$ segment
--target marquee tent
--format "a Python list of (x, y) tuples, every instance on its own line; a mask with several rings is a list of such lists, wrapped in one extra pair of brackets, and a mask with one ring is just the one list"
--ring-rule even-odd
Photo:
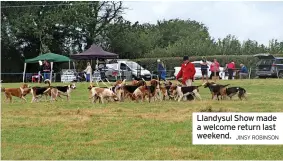
[[(70, 58), (76, 60), (90, 60), (92, 65), (92, 60), (96, 60), (96, 65), (98, 65), (98, 59), (118, 59), (118, 54), (113, 53), (105, 51), (100, 47), (94, 44), (90, 47), (90, 48), (85, 51), (81, 53), (70, 55)], [(92, 78), (92, 74), (89, 76)], [(92, 83), (92, 79), (91, 80)]]
[(92, 59), (96, 60), (101, 58), (106, 59), (116, 59), (118, 58), (118, 54), (113, 53), (105, 51), (100, 47), (94, 44), (90, 47), (90, 48), (83, 52), (78, 54), (74, 54), (70, 56), (72, 58), (70, 59), (81, 60), (94, 60)]
[(23, 82), (25, 81), (26, 65), (28, 63), (39, 63), (37, 62), (47, 60), (49, 63), (50, 61), (51, 66), (50, 81), (52, 81), (52, 74), (53, 66), (53, 62), (69, 62), (69, 69), (70, 67), (70, 59), (67, 57), (62, 55), (51, 53), (45, 53), (47, 54), (43, 54), (38, 56), (34, 58), (28, 59), (25, 60), (24, 67), (23, 78)]

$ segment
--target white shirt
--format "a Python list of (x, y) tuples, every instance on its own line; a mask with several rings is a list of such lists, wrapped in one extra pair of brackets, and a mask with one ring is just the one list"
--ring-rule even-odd
[(91, 74), (92, 70), (91, 66), (90, 65), (88, 66), (87, 67), (84, 71), (88, 74)]

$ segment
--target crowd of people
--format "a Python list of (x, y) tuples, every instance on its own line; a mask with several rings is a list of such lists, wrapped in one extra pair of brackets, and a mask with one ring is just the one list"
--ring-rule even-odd
[[(194, 64), (189, 61), (189, 57), (188, 56), (184, 56), (183, 59), (183, 64), (181, 65), (181, 69), (177, 75), (176, 78), (178, 81), (181, 77), (182, 79), (182, 84), (186, 86), (192, 86), (192, 82), (194, 81), (194, 76), (196, 72)], [(211, 72), (210, 78), (211, 80), (213, 76), (219, 77), (220, 67), (220, 65), (216, 58), (209, 66), (209, 65), (205, 59), (204, 58), (201, 62), (201, 67), (202, 79), (203, 83), (205, 78), (207, 82), (208, 80), (208, 70), (212, 71)], [(240, 79), (247, 78), (248, 74), (248, 72), (247, 68), (244, 64), (240, 64), (240, 70), (237, 70), (234, 61), (230, 61), (232, 62), (226, 64), (225, 71), (226, 74), (227, 72), (228, 78), (229, 80), (233, 79), (234, 73), (234, 72), (238, 72), (239, 73), (239, 77)]]
[[(193, 81), (194, 81), (194, 76), (196, 72), (194, 64), (189, 61), (189, 57), (188, 56), (184, 56), (183, 58), (183, 62), (181, 66), (181, 69), (177, 75), (176, 78), (178, 81), (181, 77), (182, 79), (182, 84), (187, 86), (191, 86)], [(202, 81), (208, 81), (208, 79), (212, 79), (213, 76), (218, 77), (219, 77), (220, 69), (220, 65), (216, 58), (214, 59), (212, 63), (209, 65), (206, 59), (204, 57), (201, 61), (201, 67)], [(229, 80), (233, 79), (234, 73), (237, 72), (240, 79), (247, 78), (248, 74), (248, 70), (246, 66), (244, 64), (240, 64), (240, 70), (236, 70), (236, 66), (234, 61), (230, 61), (232, 62), (227, 63), (224, 70), (225, 70), (225, 77), (227, 74)], [(41, 76), (43, 76), (43, 80), (50, 79), (50, 74), (51, 68), (50, 63), (46, 60), (44, 60), (44, 62), (39, 61), (39, 71), (38, 76), (37, 78), (40, 83), (41, 79)], [(166, 80), (166, 71), (164, 63), (159, 60), (158, 61), (158, 74), (159, 80)], [(91, 77), (92, 69), (90, 62), (87, 62), (87, 66), (84, 72), (86, 76), (86, 82), (90, 82)], [(209, 77), (208, 75), (208, 69), (211, 73)]]

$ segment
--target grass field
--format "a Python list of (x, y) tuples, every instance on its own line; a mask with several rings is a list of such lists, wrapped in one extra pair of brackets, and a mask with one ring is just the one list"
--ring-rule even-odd
[[(197, 112), (210, 107), (214, 110), (220, 109), (232, 112), (283, 112), (283, 80), (275, 79), (268, 79), (264, 80), (244, 80), (220, 81), (223, 85), (228, 82), (233, 86), (242, 86), (249, 92), (248, 101), (239, 101), (236, 97), (231, 101), (211, 101), (209, 90), (201, 87), (199, 92), (205, 101), (185, 102), (178, 103), (171, 101), (147, 103), (149, 102), (138, 103), (127, 101), (128, 102), (108, 103), (103, 105), (97, 104), (92, 104), (88, 98), (89, 94), (87, 89), (88, 83), (78, 83), (76, 90), (71, 93), (71, 102), (61, 101), (53, 103), (48, 102), (30, 103), (31, 95), (27, 97), (29, 103), (22, 103), (18, 98), (14, 98), (14, 104), (4, 103), (2, 93), (1, 134), (1, 159), (6, 160), (11, 159), (16, 160), (20, 159), (31, 160), (49, 159), (58, 160), (68, 159), (69, 160), (86, 159), (90, 160), (97, 159), (111, 160), (122, 159), (134, 160), (139, 159), (143, 160), (146, 159), (175, 160), (179, 159), (190, 160), (202, 160), (206, 159), (213, 160), (219, 159), (232, 160), (250, 159), (263, 160), (283, 160), (283, 146), (235, 145), (192, 145), (192, 112)], [(3, 87), (17, 87), (21, 84), (2, 84)], [(202, 84), (199, 80), (194, 84)]]

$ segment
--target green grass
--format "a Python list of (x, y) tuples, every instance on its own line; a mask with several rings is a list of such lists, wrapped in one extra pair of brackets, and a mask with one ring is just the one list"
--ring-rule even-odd
[[(228, 82), (233, 86), (243, 86), (248, 92), (248, 101), (239, 101), (236, 97), (231, 101), (211, 101), (209, 90), (201, 87), (199, 92), (205, 101), (185, 102), (178, 103), (171, 101), (147, 103), (149, 102), (137, 103), (128, 101), (120, 103), (92, 104), (88, 98), (89, 94), (87, 89), (88, 83), (78, 83), (76, 90), (71, 93), (71, 102), (60, 101), (52, 103), (48, 102), (29, 103), (32, 96), (27, 97), (28, 103), (23, 103), (17, 98), (13, 98), (13, 104), (5, 103), (2, 94), (1, 133), (2, 146), (1, 151), (1, 159), (6, 160), (10, 159), (15, 160), (21, 159), (30, 160), (51, 159), (55, 160), (100, 159), (108, 160), (125, 159), (131, 160), (158, 159), (162, 160), (166, 159), (173, 160), (181, 159), (188, 160), (220, 159), (231, 160), (255, 159), (283, 160), (283, 146), (221, 145), (192, 145), (192, 112), (198, 112), (206, 108), (212, 107), (213, 111), (221, 109), (232, 112), (283, 112), (283, 80), (275, 79), (267, 79), (265, 80), (246, 80), (220, 81), (223, 85)], [(20, 83), (16, 84), (2, 84), (3, 87), (18, 87)], [(202, 84), (199, 80), (194, 84)]]

